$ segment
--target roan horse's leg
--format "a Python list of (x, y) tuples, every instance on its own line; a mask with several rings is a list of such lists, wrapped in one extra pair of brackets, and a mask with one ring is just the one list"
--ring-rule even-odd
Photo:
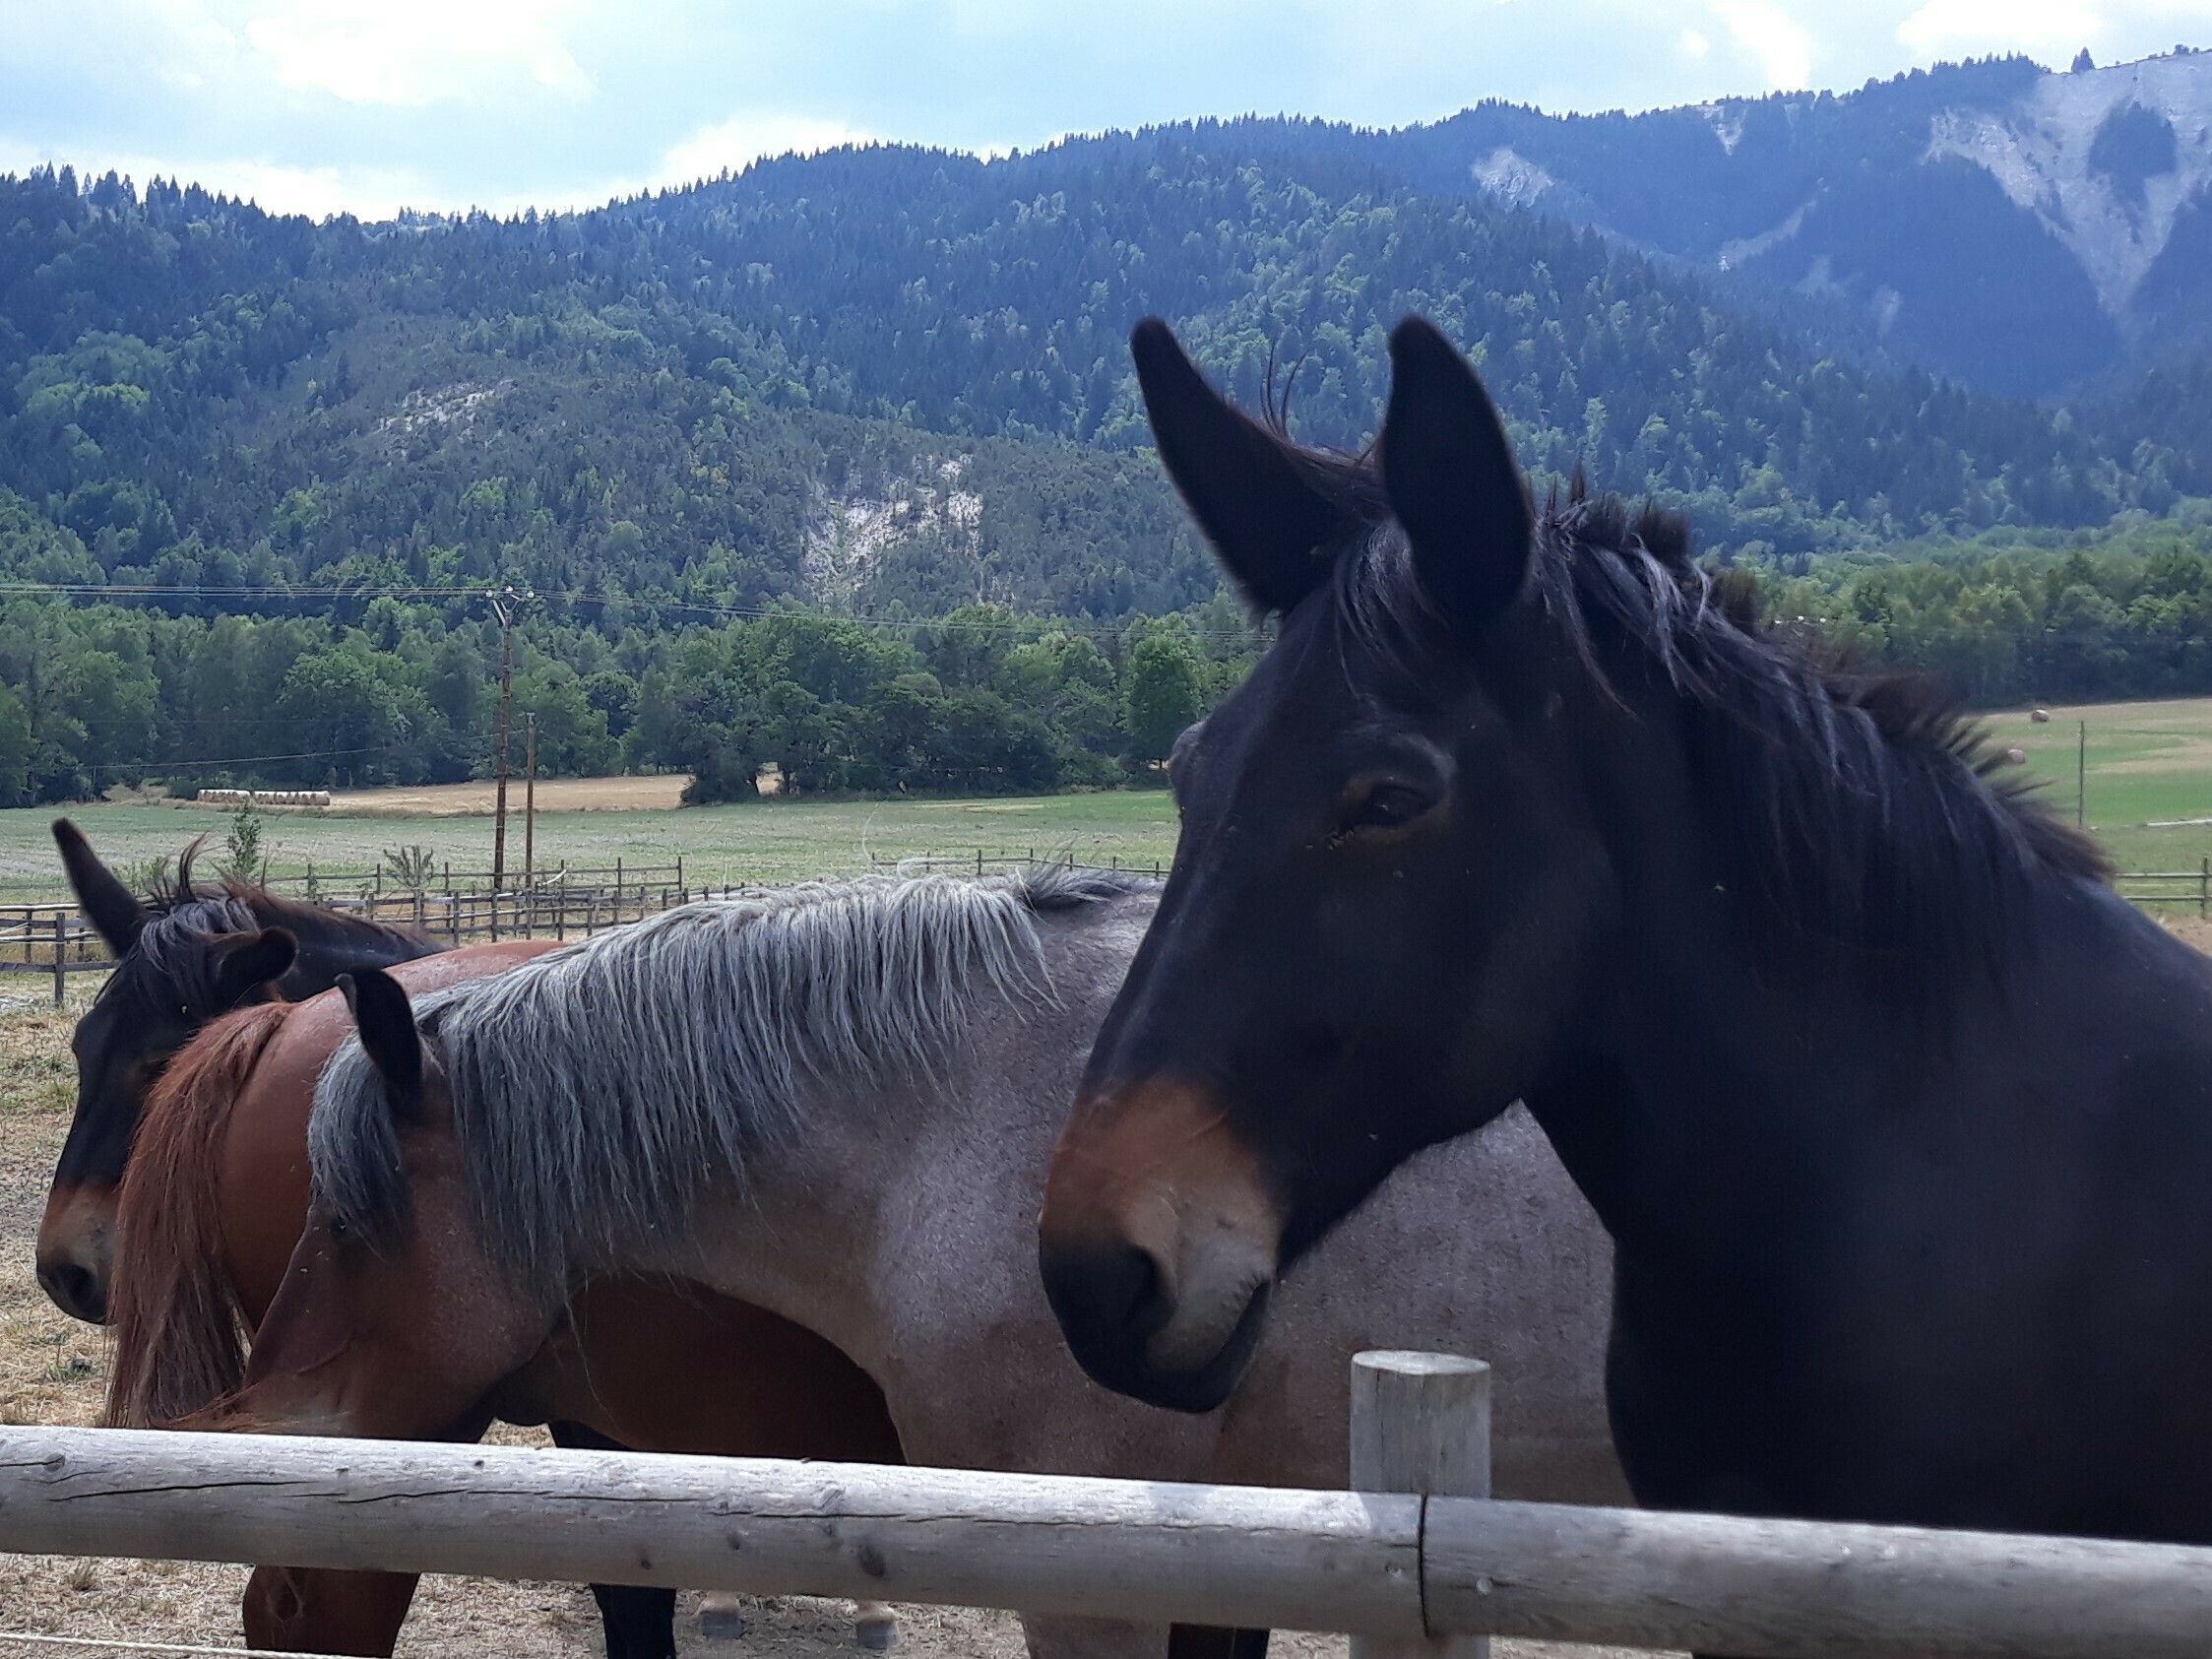
[[(898, 1645), (897, 1616), (887, 1604), (865, 1601), (855, 1604), (855, 1636), (859, 1647), (872, 1651), (885, 1651)], [(721, 1592), (709, 1592), (702, 1596), (699, 1614), (702, 1634), (711, 1638), (735, 1638), (745, 1634), (745, 1625), (736, 1595)]]

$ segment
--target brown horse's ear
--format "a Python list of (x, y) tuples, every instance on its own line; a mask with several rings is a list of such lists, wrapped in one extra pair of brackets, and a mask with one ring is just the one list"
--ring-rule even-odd
[(217, 1013), (237, 1006), (289, 971), (298, 955), (295, 936), (282, 928), (270, 928), (257, 933), (229, 935), (217, 947), (221, 954), (213, 984)]
[(1407, 533), (1421, 586), (1432, 606), (1455, 628), (1478, 628), (1491, 620), (1521, 593), (1530, 567), (1535, 521), (1533, 503), (1500, 417), (1469, 362), (1445, 337), (1423, 319), (1408, 317), (1391, 334), (1392, 390), (1380, 439), (1382, 475), (1391, 509)]
[(1183, 352), (1167, 324), (1156, 317), (1139, 322), (1131, 337), (1132, 353), (1159, 454), (1174, 484), (1231, 576), (1253, 603), (1270, 611), (1287, 611), (1327, 577), (1329, 551), (1350, 527), (1348, 519), (1315, 488), (1283, 439), (1235, 410), (1209, 386)]
[(117, 959), (128, 952), (147, 920), (146, 906), (96, 857), (86, 838), (67, 817), (55, 819), (51, 828), (69, 880), (85, 918)]
[(422, 1047), (406, 991), (384, 972), (372, 968), (338, 976), (336, 983), (355, 1019), (363, 1049), (384, 1081), (387, 1097), (396, 1117), (411, 1120), (419, 1113), (422, 1102)]

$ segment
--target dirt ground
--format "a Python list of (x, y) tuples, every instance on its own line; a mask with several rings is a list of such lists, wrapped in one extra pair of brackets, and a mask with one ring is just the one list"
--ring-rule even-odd
[[(108, 1357), (104, 1335), (58, 1312), (35, 1285), (32, 1263), (36, 1226), (74, 1100), (74, 1069), (67, 1045), (71, 1024), (95, 992), (91, 975), (72, 981), (69, 1006), (57, 1012), (44, 996), (0, 996), (0, 1423), (90, 1425), (99, 1414)], [(240, 1566), (0, 1555), (0, 1657), (56, 1650), (9, 1645), (12, 1631), (128, 1641), (238, 1645), (238, 1604), (248, 1571)], [(583, 1586), (427, 1576), (421, 1583), (397, 1652), (402, 1658), (593, 1659), (602, 1651), (596, 1608)], [(804, 1598), (749, 1599), (742, 1638), (709, 1641), (700, 1634), (693, 1596), (679, 1604), (678, 1642), (684, 1653), (724, 1659), (826, 1659), (858, 1652), (847, 1604)], [(1025, 1648), (1014, 1617), (992, 1611), (902, 1606), (900, 1652), (920, 1659), (1021, 1659)], [(1270, 1647), (1282, 1659), (1344, 1659), (1344, 1638), (1284, 1633)], [(1500, 1642), (1498, 1659), (1610, 1659), (1602, 1650)], [(500, 1429), (493, 1436), (507, 1443), (543, 1443), (536, 1433)]]

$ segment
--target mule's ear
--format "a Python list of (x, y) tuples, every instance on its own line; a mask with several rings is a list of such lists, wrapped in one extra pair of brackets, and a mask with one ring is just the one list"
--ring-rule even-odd
[(139, 899), (100, 861), (80, 830), (68, 818), (57, 818), (50, 827), (69, 880), (85, 918), (107, 946), (113, 956), (120, 958), (128, 951), (147, 921), (147, 911)]
[(384, 972), (372, 968), (338, 976), (336, 983), (353, 1015), (364, 1051), (384, 1081), (387, 1097), (396, 1115), (410, 1119), (420, 1110), (423, 1067), (421, 1044), (406, 991)]
[(217, 1012), (234, 1008), (289, 971), (298, 954), (295, 936), (283, 928), (271, 928), (257, 933), (230, 935), (223, 941), (214, 983)]
[(1391, 336), (1392, 389), (1380, 440), (1383, 482), (1392, 510), (1407, 533), (1421, 586), (1434, 607), (1455, 627), (1478, 628), (1492, 619), (1521, 593), (1530, 567), (1535, 521), (1532, 499), (1498, 414), (1468, 361), (1444, 336), (1423, 319), (1407, 317)]
[(1133, 330), (1130, 347), (1157, 448), (1172, 481), (1229, 573), (1251, 601), (1269, 611), (1288, 611), (1328, 574), (1327, 549), (1349, 529), (1348, 520), (1311, 484), (1285, 441), (1230, 405), (1205, 382), (1163, 320), (1148, 317)]

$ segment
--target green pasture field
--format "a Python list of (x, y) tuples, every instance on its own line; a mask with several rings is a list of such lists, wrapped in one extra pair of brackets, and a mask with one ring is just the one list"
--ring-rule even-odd
[[(762, 801), (731, 806), (625, 811), (539, 812), (536, 850), (539, 865), (666, 865), (682, 856), (686, 886), (775, 882), (863, 871), (873, 858), (1026, 856), (1166, 865), (1176, 838), (1172, 802), (1164, 789), (980, 800)], [(61, 812), (73, 818), (111, 866), (123, 869), (164, 855), (173, 857), (194, 837), (207, 832), (218, 856), (230, 819), (221, 812), (155, 802), (0, 811), (0, 893), (17, 900), (66, 894), (48, 825)], [(488, 816), (364, 816), (270, 811), (263, 814), (263, 840), (274, 875), (374, 867), (388, 849), (420, 844), (457, 870), (489, 868), (494, 828)], [(522, 826), (518, 812), (510, 818), (507, 857), (510, 869), (522, 867)]]
[(2028, 771), (2045, 781), (2050, 802), (2071, 820), (2081, 806), (2081, 820), (2107, 844), (2122, 871), (2195, 870), (2212, 852), (2212, 698), (2049, 708), (2050, 722), (2037, 724), (2025, 710), (1988, 716), (1986, 722), (1998, 748), (2022, 750)]

